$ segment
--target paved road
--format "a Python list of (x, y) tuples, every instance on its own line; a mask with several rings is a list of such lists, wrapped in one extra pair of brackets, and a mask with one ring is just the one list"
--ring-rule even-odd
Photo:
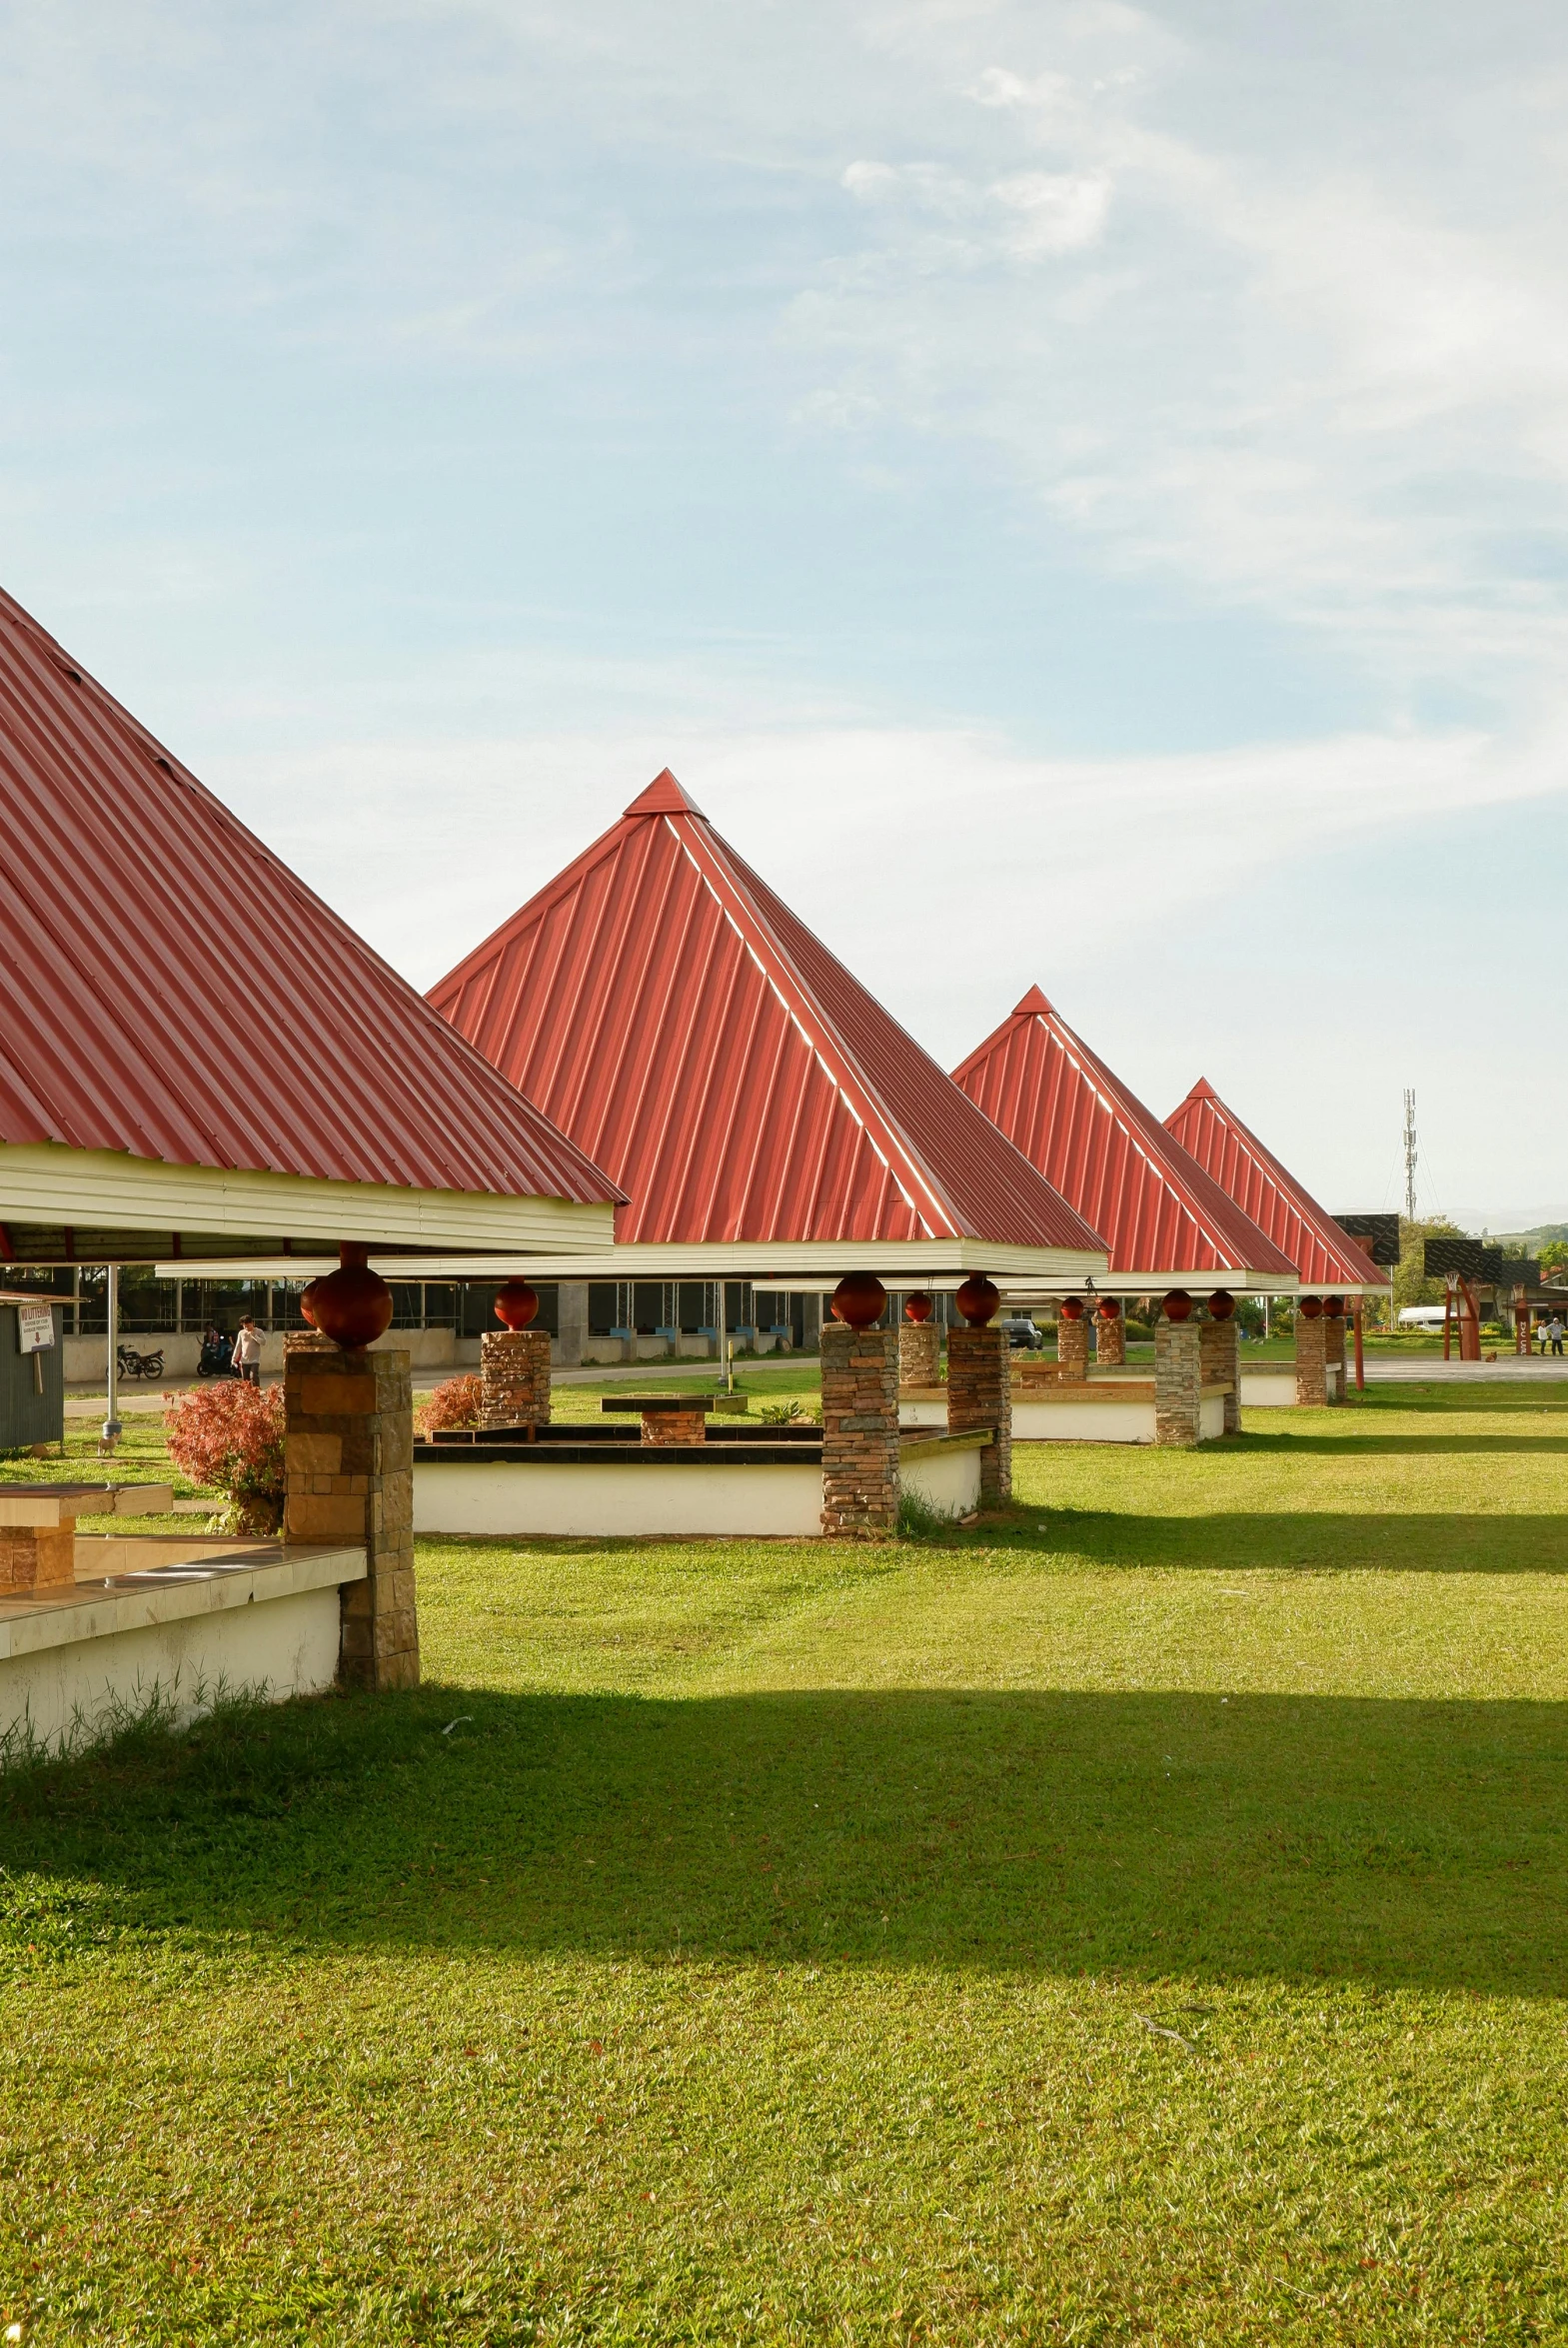
[(1398, 1357), (1368, 1353), (1365, 1363), (1366, 1381), (1447, 1382), (1517, 1380), (1545, 1382), (1568, 1380), (1568, 1357), (1523, 1356), (1499, 1351), (1496, 1361), (1475, 1363), (1452, 1359), (1446, 1362), (1439, 1355)]

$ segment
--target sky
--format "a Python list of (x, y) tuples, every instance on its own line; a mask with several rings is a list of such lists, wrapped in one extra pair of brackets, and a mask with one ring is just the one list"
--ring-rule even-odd
[(1203, 1075), (1333, 1210), (1400, 1203), (1402, 1089), (1417, 1089), (1420, 1209), (1499, 1229), (1568, 1216), (1568, 1122), (1558, 1010), (1568, 938), (1568, 17), (1533, 0), (1194, 0), (1163, 6), (748, 0), (45, 0), (0, 16), (0, 581), (400, 969), (428, 987), (671, 766), (716, 825), (945, 1066), (959, 1061), (1034, 983), (1158, 1115)]

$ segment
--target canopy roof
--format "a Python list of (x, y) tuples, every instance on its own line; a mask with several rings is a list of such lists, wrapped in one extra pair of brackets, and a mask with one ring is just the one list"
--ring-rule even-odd
[(577, 1246), (602, 1236), (616, 1186), (496, 1072), (11, 599), (0, 594), (0, 1251), (81, 1254), (69, 1226), (161, 1227), (160, 1253), (177, 1231), (266, 1234), (272, 1247), (296, 1233), (410, 1243)]
[(1295, 1285), (1295, 1263), (1236, 1204), (1072, 1031), (1035, 986), (1002, 1024), (954, 1071), (957, 1084), (1108, 1239), (1112, 1287), (1127, 1291), (1180, 1284), (1189, 1277), (1275, 1292)]
[(1292, 1259), (1305, 1292), (1351, 1293), (1388, 1288), (1390, 1278), (1311, 1196), (1201, 1078), (1165, 1123), (1175, 1138)]
[(1096, 1269), (1104, 1260), (1098, 1236), (734, 851), (666, 770), (608, 831), (431, 991), (430, 1002), (630, 1193), (616, 1217), (617, 1273), (715, 1269), (720, 1257), (736, 1272), (859, 1267), (916, 1271), (967, 1262), (1002, 1270), (1014, 1255), (1038, 1269)]

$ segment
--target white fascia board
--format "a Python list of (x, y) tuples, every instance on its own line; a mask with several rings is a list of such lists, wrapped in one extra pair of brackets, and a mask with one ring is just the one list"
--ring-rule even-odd
[(420, 1247), (547, 1250), (568, 1257), (580, 1249), (602, 1251), (613, 1241), (614, 1208), (608, 1203), (586, 1205), (555, 1197), (519, 1197), (338, 1181), (264, 1172), (185, 1167), (111, 1152), (83, 1152), (49, 1145), (0, 1145), (0, 1222), (307, 1239), (335, 1253), (340, 1240)]
[[(1073, 1292), (1118, 1295), (1162, 1294), (1172, 1289), (1184, 1289), (1198, 1298), (1219, 1288), (1236, 1295), (1293, 1296), (1302, 1286), (1296, 1273), (1229, 1270), (1178, 1271), (1151, 1269), (1113, 1272), (1069, 1285), (1051, 1279), (1037, 1283), (1038, 1292), (1058, 1294)], [(1021, 1297), (1030, 1291), (1029, 1280), (1000, 1279), (1005, 1294)]]
[(866, 1270), (902, 1286), (929, 1281), (956, 1285), (976, 1271), (999, 1280), (1022, 1278), (1071, 1290), (1101, 1278), (1107, 1258), (1087, 1251), (998, 1245), (967, 1238), (906, 1241), (635, 1243), (576, 1256), (441, 1255), (396, 1267), (389, 1259), (372, 1257), (383, 1274), (438, 1279), (502, 1279), (516, 1274), (549, 1279), (627, 1280), (744, 1278), (782, 1289), (834, 1285), (846, 1272)]

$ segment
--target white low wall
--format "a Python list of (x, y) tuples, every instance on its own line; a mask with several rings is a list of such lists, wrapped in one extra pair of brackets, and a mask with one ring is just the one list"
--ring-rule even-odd
[[(129, 1584), (83, 1583), (65, 1600), (27, 1593), (0, 1603), (0, 1736), (25, 1737), (55, 1749), (86, 1740), (115, 1714), (141, 1710), (159, 1693), (175, 1720), (197, 1716), (222, 1689), (277, 1699), (326, 1690), (336, 1678), (340, 1645), (341, 1585), (365, 1574), (363, 1550), (268, 1549), (270, 1562), (250, 1568), (230, 1562), (204, 1574), (201, 1560), (133, 1575)], [(145, 1556), (153, 1542), (120, 1543)]]
[(901, 1488), (938, 1514), (955, 1518), (967, 1514), (978, 1507), (980, 1491), (981, 1446), (971, 1444), (905, 1452), (900, 1461)]
[(1082, 1399), (1063, 1402), (1014, 1401), (1012, 1423), (1013, 1441), (1054, 1441), (1132, 1443), (1153, 1443), (1155, 1438), (1155, 1406), (1152, 1399), (1117, 1397), (1110, 1391), (1103, 1400)]
[(417, 1460), (413, 1471), (415, 1534), (617, 1537), (752, 1536), (819, 1537), (822, 1472), (814, 1459), (799, 1463), (724, 1464), (661, 1460), (482, 1462), (463, 1465)]
[[(165, 1377), (195, 1377), (203, 1338), (190, 1331), (180, 1334), (125, 1334), (120, 1341), (141, 1354), (163, 1352)], [(398, 1345), (410, 1351), (414, 1369), (453, 1365), (456, 1357), (454, 1331), (449, 1328), (390, 1330), (371, 1349), (384, 1350)], [(107, 1375), (107, 1339), (103, 1334), (63, 1338), (64, 1374), (67, 1383), (105, 1382)], [(261, 1361), (264, 1372), (283, 1372), (285, 1331), (264, 1332)]]
[[(1295, 1367), (1293, 1361), (1259, 1363), (1251, 1367), (1242, 1362), (1240, 1390), (1242, 1406), (1267, 1407), (1294, 1406), (1297, 1400)], [(1329, 1402), (1343, 1402), (1347, 1375), (1345, 1366), (1336, 1363), (1326, 1366), (1325, 1384)]]

